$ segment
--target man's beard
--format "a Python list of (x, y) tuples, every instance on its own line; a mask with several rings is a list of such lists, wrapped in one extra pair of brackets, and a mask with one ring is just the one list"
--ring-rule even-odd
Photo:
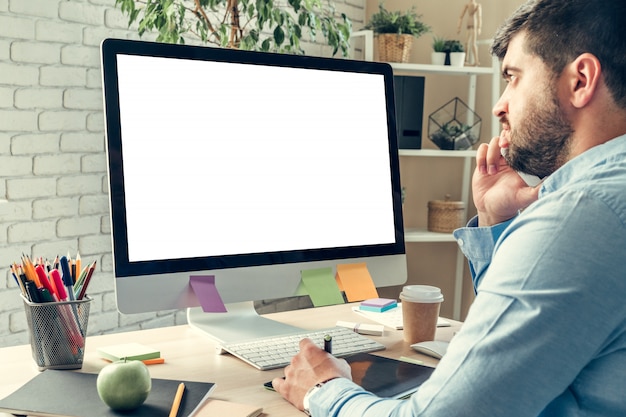
[[(564, 164), (568, 159), (573, 132), (573, 128), (565, 116), (558, 102), (554, 88), (543, 102), (531, 107), (530, 111), (518, 126), (510, 128), (510, 141), (506, 161), (515, 170), (543, 178), (550, 175)], [(509, 122), (505, 117), (502, 121), (505, 125)]]

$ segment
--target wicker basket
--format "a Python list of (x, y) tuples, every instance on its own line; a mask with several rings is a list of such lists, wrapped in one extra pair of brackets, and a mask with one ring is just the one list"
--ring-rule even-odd
[(379, 61), (386, 62), (400, 62), (405, 63), (409, 61), (409, 54), (413, 43), (414, 37), (413, 35), (405, 34), (377, 34)]
[(465, 218), (465, 204), (461, 201), (449, 201), (450, 196), (446, 195), (445, 200), (436, 200), (428, 202), (428, 230), (432, 232), (449, 233), (460, 227), (464, 226)]

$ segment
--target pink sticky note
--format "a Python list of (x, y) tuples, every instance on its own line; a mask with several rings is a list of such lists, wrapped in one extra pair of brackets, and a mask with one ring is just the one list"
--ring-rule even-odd
[(215, 285), (215, 276), (210, 275), (208, 276), (190, 276), (190, 283), (196, 296), (200, 303), (204, 312), (228, 312), (223, 302)]

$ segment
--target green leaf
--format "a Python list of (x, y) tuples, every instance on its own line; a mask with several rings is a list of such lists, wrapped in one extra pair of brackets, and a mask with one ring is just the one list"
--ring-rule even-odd
[(274, 30), (273, 35), (275, 43), (279, 46), (284, 42), (285, 38), (285, 33), (282, 28), (281, 26), (277, 26)]
[(261, 45), (261, 50), (265, 52), (269, 52), (271, 43), (269, 38), (268, 38), (264, 40)]

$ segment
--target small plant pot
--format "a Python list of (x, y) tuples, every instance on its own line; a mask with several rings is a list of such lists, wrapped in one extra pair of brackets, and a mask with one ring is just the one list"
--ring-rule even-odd
[(450, 52), (450, 66), (463, 67), (464, 65), (466, 53), (464, 52)]
[(432, 52), (431, 55), (431, 63), (434, 65), (444, 65), (445, 63), (446, 53), (444, 52)]
[(378, 43), (379, 60), (383, 62), (393, 62), (408, 63), (410, 51), (413, 43), (414, 37), (413, 35), (403, 34), (400, 35), (396, 34), (377, 34)]

